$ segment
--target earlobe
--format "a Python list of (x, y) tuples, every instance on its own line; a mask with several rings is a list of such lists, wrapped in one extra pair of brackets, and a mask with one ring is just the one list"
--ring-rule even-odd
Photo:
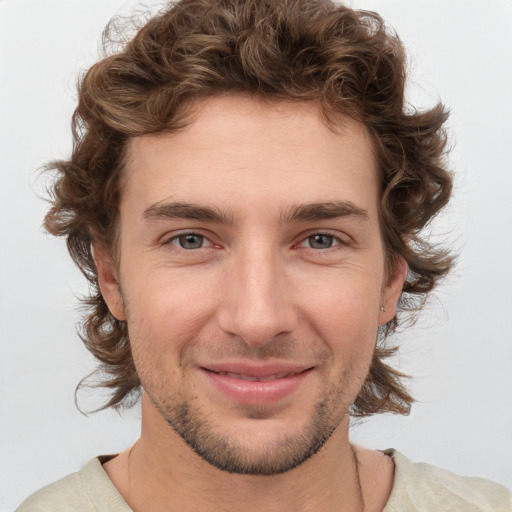
[(381, 304), (379, 316), (379, 325), (383, 325), (389, 322), (396, 316), (398, 303), (408, 271), (408, 264), (402, 256), (397, 256), (392, 266), (388, 281), (382, 292)]
[(112, 315), (118, 320), (122, 321), (126, 320), (124, 312), (123, 302), (119, 284), (117, 269), (108, 251), (101, 244), (93, 244), (93, 254), (97, 272), (99, 287), (102, 295)]

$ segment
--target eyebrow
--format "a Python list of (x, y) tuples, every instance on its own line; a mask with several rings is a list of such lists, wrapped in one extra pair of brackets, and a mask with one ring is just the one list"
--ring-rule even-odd
[[(169, 219), (184, 219), (231, 225), (235, 223), (233, 215), (218, 208), (183, 202), (169, 202), (167, 203), (157, 203), (147, 208), (142, 214), (143, 220), (154, 221)], [(281, 217), (281, 221), (286, 223), (315, 221), (345, 217), (355, 217), (364, 220), (369, 220), (368, 212), (348, 201), (333, 201), (327, 202), (292, 205)]]
[(234, 223), (233, 216), (216, 208), (211, 207), (182, 202), (170, 202), (168, 203), (157, 203), (147, 208), (142, 215), (143, 219), (151, 221), (155, 220), (176, 219), (189, 219), (230, 225)]
[(364, 220), (370, 219), (367, 211), (355, 205), (349, 201), (331, 201), (331, 202), (300, 204), (292, 206), (281, 219), (285, 222), (301, 222), (314, 221), (347, 217), (355, 217)]

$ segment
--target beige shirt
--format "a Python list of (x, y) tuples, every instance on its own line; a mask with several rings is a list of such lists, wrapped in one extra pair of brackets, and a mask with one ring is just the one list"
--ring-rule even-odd
[[(393, 458), (395, 465), (395, 474), (392, 492), (383, 512), (512, 512), (512, 493), (500, 485), (483, 478), (461, 477), (450, 472), (425, 463), (413, 463), (402, 454), (393, 449), (385, 452)], [(109, 457), (99, 457), (91, 460), (78, 472), (70, 475), (38, 491), (22, 503), (16, 512), (132, 512), (119, 493), (103, 469), (102, 464)]]

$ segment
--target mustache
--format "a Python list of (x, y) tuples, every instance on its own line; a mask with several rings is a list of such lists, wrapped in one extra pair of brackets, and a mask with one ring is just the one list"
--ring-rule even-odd
[(330, 359), (332, 354), (329, 348), (325, 345), (319, 345), (315, 343), (305, 342), (295, 339), (277, 337), (261, 345), (255, 346), (247, 344), (241, 338), (233, 338), (222, 341), (213, 342), (201, 339), (183, 349), (180, 359), (182, 363), (197, 359), (196, 355), (204, 359), (205, 353), (208, 359), (215, 361), (225, 359), (239, 359), (259, 361), (273, 359), (314, 362), (320, 364)]

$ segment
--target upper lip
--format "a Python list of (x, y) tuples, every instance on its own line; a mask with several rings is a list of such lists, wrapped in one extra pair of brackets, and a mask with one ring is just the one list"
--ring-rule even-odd
[(310, 365), (284, 362), (270, 362), (259, 364), (241, 361), (239, 362), (227, 362), (209, 363), (200, 365), (201, 368), (218, 373), (223, 372), (253, 377), (262, 378), (278, 375), (296, 374), (310, 369), (314, 366)]

